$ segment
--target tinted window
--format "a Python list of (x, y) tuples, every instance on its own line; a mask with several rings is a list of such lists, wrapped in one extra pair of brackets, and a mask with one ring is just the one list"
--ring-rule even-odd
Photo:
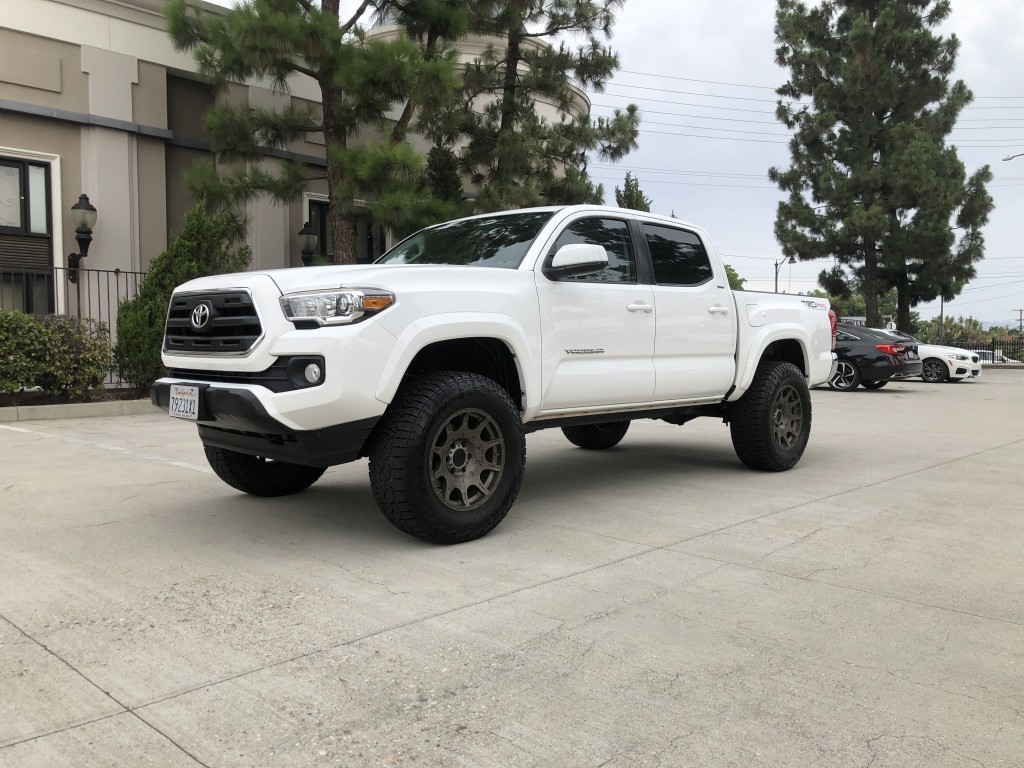
[(552, 256), (561, 247), (572, 244), (594, 244), (603, 246), (607, 252), (609, 265), (601, 271), (594, 274), (562, 279), (591, 282), (626, 283), (637, 283), (636, 265), (627, 225), (624, 221), (612, 219), (588, 218), (577, 221), (567, 227), (558, 238), (552, 251)]
[(446, 223), (418, 232), (400, 243), (379, 259), (376, 263), (393, 264), (468, 265), (512, 269), (517, 268), (539, 232), (552, 215), (552, 211), (534, 212), (479, 218)]
[(698, 285), (711, 279), (713, 275), (711, 264), (707, 253), (699, 237), (694, 233), (663, 226), (644, 224), (644, 230), (652, 258), (655, 280), (660, 285)]

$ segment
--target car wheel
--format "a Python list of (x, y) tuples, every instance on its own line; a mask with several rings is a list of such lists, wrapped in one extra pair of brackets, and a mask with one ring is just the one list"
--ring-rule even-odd
[(940, 383), (949, 380), (949, 367), (942, 361), (935, 358), (929, 358), (923, 361), (921, 377), (924, 381), (931, 383)]
[(778, 361), (764, 361), (759, 366), (752, 384), (745, 394), (729, 409), (730, 433), (735, 451), (739, 459), (747, 466), (762, 471), (783, 471), (792, 468), (800, 460), (809, 438), (811, 423), (811, 405), (809, 389), (805, 377), (794, 364)]
[(274, 497), (294, 494), (306, 489), (318, 480), (326, 470), (321, 468), (276, 461), (237, 452), (214, 446), (204, 445), (204, 449), (208, 462), (217, 476), (231, 487), (248, 494), (266, 497)]
[(845, 359), (840, 359), (837, 364), (835, 373), (828, 383), (830, 388), (840, 391), (847, 391), (855, 389), (861, 381), (860, 373), (856, 366), (850, 361)]
[(630, 421), (622, 421), (564, 427), (561, 431), (569, 441), (578, 447), (591, 450), (602, 450), (612, 448), (622, 440), (630, 426)]
[(525, 467), (525, 433), (519, 412), (506, 391), (490, 378), (467, 372), (438, 372), (419, 377), (403, 387), (375, 430), (369, 449), (369, 473), (373, 495), (387, 519), (403, 532), (434, 543), (451, 544), (477, 539), (491, 531), (506, 515), (518, 494)]
[(886, 379), (882, 381), (862, 381), (861, 386), (868, 389), (881, 389), (889, 383)]

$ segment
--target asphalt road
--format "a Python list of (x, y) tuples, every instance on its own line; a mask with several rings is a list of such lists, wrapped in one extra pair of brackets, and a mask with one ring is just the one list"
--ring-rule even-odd
[(0, 766), (454, 766), (511, 768), (533, 766), (772, 766), (1024, 766), (1024, 370), (985, 370), (980, 381), (951, 385), (901, 384), (849, 393), (814, 390), (814, 428), (804, 460), (788, 474), (756, 474), (737, 463), (724, 425), (706, 418), (678, 428), (659, 422), (636, 422), (620, 447), (606, 452), (576, 450), (556, 430), (530, 435), (524, 488), (509, 517), (483, 541), (448, 548), (427, 545), (394, 530), (374, 507), (363, 462), (330, 470), (312, 490), (273, 501), (240, 496), (209, 473), (193, 427), (158, 414), (0, 424)]

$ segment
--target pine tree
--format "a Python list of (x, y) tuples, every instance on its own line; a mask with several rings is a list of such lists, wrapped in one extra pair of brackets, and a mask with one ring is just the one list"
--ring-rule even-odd
[[(422, 171), (422, 157), (405, 142), (405, 134), (418, 107), (433, 95), (459, 86), (453, 74), (454, 54), (438, 43), (442, 34), (461, 34), (458, 19), (450, 15), (455, 0), (437, 0), (428, 5), (446, 18), (429, 20), (427, 3), (411, 3), (421, 10), (410, 30), (422, 43), (401, 34), (385, 40), (366, 36), (358, 26), (369, 11), (387, 3), (366, 1), (347, 20), (340, 16), (340, 0), (264, 0), (242, 3), (220, 14), (205, 13), (187, 0), (171, 0), (165, 12), (174, 46), (194, 53), (200, 74), (210, 78), (215, 87), (264, 77), (285, 91), (290, 77), (304, 74), (317, 82), (322, 98), (322, 110), (304, 109), (293, 105), (278, 111), (231, 105), (222, 99), (207, 115), (204, 122), (217, 162), (199, 165), (190, 176), (190, 186), (216, 207), (237, 206), (261, 194), (283, 202), (294, 200), (315, 176), (309, 167), (295, 161), (281, 161), (273, 171), (258, 161), (268, 149), (280, 149), (310, 133), (322, 132), (326, 146), (326, 176), (330, 201), (329, 222), (337, 263), (353, 263), (356, 258), (355, 211), (358, 198), (377, 222), (400, 225), (410, 217)], [(380, 126), (384, 137), (377, 142), (355, 147), (352, 140), (358, 128)], [(391, 128), (384, 117), (394, 108), (403, 115)]]
[(647, 212), (650, 212), (650, 206), (651, 200), (645, 196), (640, 188), (638, 179), (632, 176), (631, 172), (627, 172), (625, 178), (623, 188), (615, 187), (615, 197), (616, 203), (619, 207)]
[[(617, 56), (600, 41), (610, 35), (615, 13), (625, 0), (475, 0), (471, 31), (500, 39), (465, 70), (464, 108), (452, 114), (447, 127), (439, 120), (438, 133), (464, 138), (463, 163), (481, 189), (479, 206), (485, 210), (551, 204), (603, 201), (603, 187), (594, 185), (586, 171), (587, 152), (596, 152), (600, 158), (616, 161), (636, 147), (639, 117), (635, 104), (614, 112), (614, 117), (593, 119), (578, 112), (578, 86), (600, 91), (618, 66)], [(551, 123), (539, 117), (534, 106), (539, 100), (556, 106), (565, 119)], [(567, 34), (582, 37), (585, 44), (575, 49), (558, 40)]]
[(868, 325), (880, 324), (878, 297), (891, 287), (897, 289), (897, 326), (909, 330), (912, 305), (941, 296), (950, 301), (975, 274), (974, 264), (984, 256), (982, 231), (994, 204), (985, 187), (993, 175), (986, 165), (968, 177), (955, 148), (945, 141), (972, 95), (963, 81), (950, 82), (959, 46), (956, 36), (942, 37), (933, 31), (950, 16), (949, 0), (826, 0), (812, 7), (799, 0), (779, 0), (776, 15), (777, 63), (790, 69), (790, 80), (779, 89), (778, 119), (794, 131), (789, 170), (770, 169), (769, 176), (790, 197), (778, 206), (775, 232), (785, 255), (806, 259), (833, 257), (837, 266), (820, 274), (819, 282), (831, 295), (847, 295), (852, 281), (863, 294)]

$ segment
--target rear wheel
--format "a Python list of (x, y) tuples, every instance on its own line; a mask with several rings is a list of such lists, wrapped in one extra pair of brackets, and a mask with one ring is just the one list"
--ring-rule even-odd
[(837, 364), (835, 373), (828, 383), (830, 388), (839, 391), (847, 391), (855, 389), (861, 381), (861, 377), (858, 369), (851, 361), (844, 359), (840, 359)]
[(425, 375), (404, 386), (376, 429), (370, 447), (369, 475), (374, 498), (389, 521), (404, 532), (433, 543), (452, 544), (473, 540), (490, 532), (506, 515), (519, 491), (525, 467), (525, 433), (520, 415), (505, 389), (489, 378), (470, 372), (441, 372)]
[(561, 429), (567, 439), (575, 445), (581, 448), (593, 450), (601, 450), (613, 447), (621, 441), (630, 427), (630, 421), (621, 421), (565, 427)]
[(923, 361), (921, 377), (924, 381), (932, 383), (940, 383), (949, 380), (949, 367), (942, 361), (935, 358), (929, 358)]
[(204, 445), (205, 454), (210, 465), (217, 476), (231, 487), (248, 494), (266, 497), (274, 497), (294, 494), (306, 489), (318, 480), (326, 470), (321, 468), (276, 461), (240, 453), (214, 446)]
[(880, 389), (884, 387), (888, 383), (887, 379), (882, 381), (862, 381), (861, 386), (868, 389)]
[(782, 471), (790, 469), (798, 463), (808, 442), (811, 424), (811, 406), (810, 395), (806, 380), (800, 370), (794, 364), (778, 361), (763, 361), (759, 366), (751, 386), (739, 401), (730, 408), (730, 433), (737, 456), (748, 467), (765, 471)]

